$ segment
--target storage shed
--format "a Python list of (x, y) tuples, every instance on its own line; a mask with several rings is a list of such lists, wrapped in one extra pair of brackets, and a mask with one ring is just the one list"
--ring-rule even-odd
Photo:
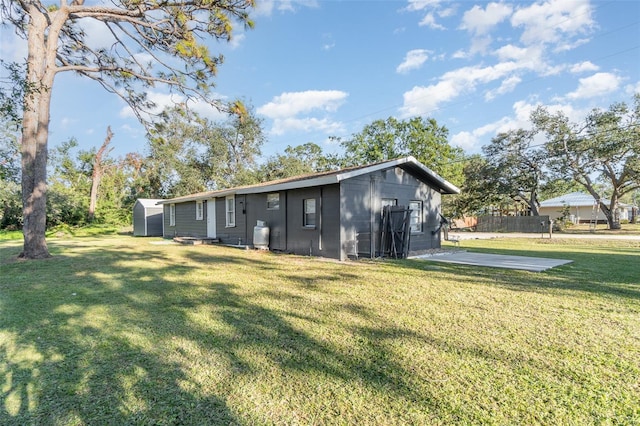
[(163, 206), (157, 204), (161, 199), (138, 199), (135, 204), (133, 210), (133, 236), (163, 236)]

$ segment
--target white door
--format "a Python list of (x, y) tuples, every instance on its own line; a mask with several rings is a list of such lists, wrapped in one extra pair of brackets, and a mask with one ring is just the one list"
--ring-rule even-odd
[(216, 213), (215, 211), (216, 199), (207, 200), (207, 238), (217, 238), (216, 231)]

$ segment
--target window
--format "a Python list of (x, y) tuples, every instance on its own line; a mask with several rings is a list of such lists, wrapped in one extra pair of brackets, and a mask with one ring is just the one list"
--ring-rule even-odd
[(175, 204), (170, 204), (169, 207), (169, 226), (175, 226)]
[(384, 211), (384, 207), (389, 206), (396, 206), (397, 204), (397, 199), (382, 198), (381, 201), (381, 211)]
[(231, 195), (233, 196), (227, 196), (225, 206), (226, 204), (226, 227), (235, 227), (235, 196)]
[(269, 193), (271, 194), (267, 194), (267, 209), (270, 210), (279, 210), (279, 193)]
[(423, 205), (422, 201), (410, 201), (409, 206), (411, 211), (410, 216), (410, 231), (413, 233), (419, 233), (423, 232), (423, 219), (422, 221), (423, 213)]
[(204, 215), (203, 210), (204, 212), (203, 201), (196, 201), (196, 215), (195, 219), (198, 220), (203, 220)]
[(316, 199), (303, 199), (303, 208), (304, 212), (303, 221), (303, 226), (306, 227), (315, 228), (316, 224)]

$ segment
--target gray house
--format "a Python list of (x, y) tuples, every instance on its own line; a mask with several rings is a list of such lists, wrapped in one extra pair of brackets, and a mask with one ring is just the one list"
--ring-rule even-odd
[(413, 252), (440, 247), (440, 226), (441, 194), (457, 194), (460, 190), (410, 156), (369, 165), (296, 177), (247, 186), (201, 193), (160, 201), (164, 208), (163, 236), (167, 238), (180, 237), (215, 238), (226, 244), (253, 246), (257, 221), (265, 222), (268, 229), (268, 245), (270, 249), (298, 254), (308, 254), (343, 260), (355, 256), (377, 257), (385, 249), (380, 245), (384, 240), (382, 213), (385, 206), (405, 206), (407, 227), (410, 233), (408, 251)]
[(133, 210), (133, 236), (163, 236), (163, 206), (156, 204), (162, 200), (156, 199), (138, 199), (134, 205)]

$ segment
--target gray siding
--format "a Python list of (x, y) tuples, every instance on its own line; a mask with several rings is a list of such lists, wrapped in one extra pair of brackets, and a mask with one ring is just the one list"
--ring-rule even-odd
[(172, 238), (176, 236), (205, 238), (207, 235), (206, 212), (206, 207), (204, 207), (204, 215), (203, 220), (196, 220), (196, 201), (175, 204), (175, 226), (170, 226), (170, 204), (165, 204), (163, 217), (164, 223), (164, 238)]
[[(328, 185), (328, 186), (297, 189), (287, 191), (287, 245), (286, 250), (295, 254), (320, 256), (334, 258), (340, 258), (339, 215), (339, 185)], [(303, 226), (303, 201), (310, 198), (316, 199), (316, 226), (312, 228)]]
[(423, 205), (422, 220), (422, 231), (411, 234), (409, 251), (417, 251), (440, 247), (440, 235), (438, 231), (441, 194), (400, 168), (396, 167), (373, 174), (345, 180), (341, 185), (341, 228), (340, 232), (343, 243), (343, 249), (342, 258), (354, 254), (356, 245), (359, 256), (370, 255), (373, 249), (374, 255), (379, 255), (382, 203), (382, 199), (395, 199), (398, 205), (408, 207), (411, 201), (421, 201)]
[(287, 225), (287, 211), (286, 207), (287, 191), (279, 191), (279, 205), (278, 209), (267, 209), (267, 193), (259, 194), (252, 194), (247, 196), (247, 226), (249, 244), (253, 244), (253, 232), (258, 220), (266, 222), (269, 229), (269, 248), (272, 250), (286, 251)]

